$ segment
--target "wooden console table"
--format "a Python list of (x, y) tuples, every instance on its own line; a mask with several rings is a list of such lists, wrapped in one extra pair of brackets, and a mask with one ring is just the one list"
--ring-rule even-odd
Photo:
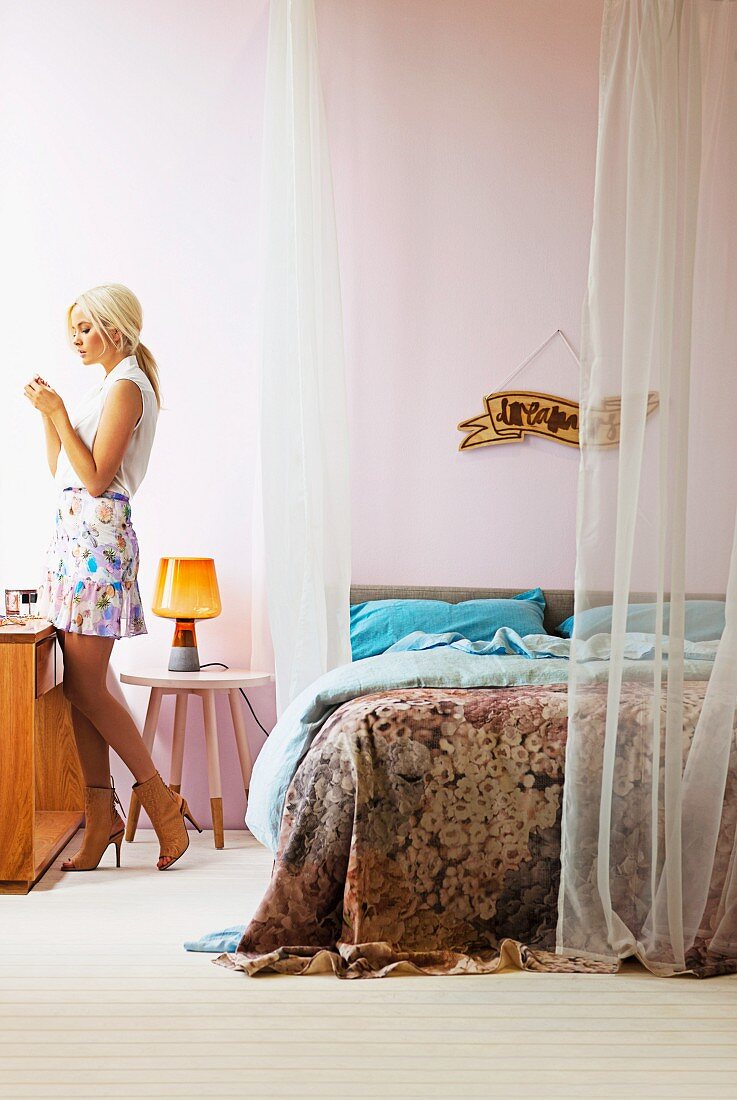
[(69, 710), (62, 691), (62, 656), (52, 624), (38, 620), (22, 625), (0, 627), (0, 894), (29, 892), (83, 822), (84, 793)]

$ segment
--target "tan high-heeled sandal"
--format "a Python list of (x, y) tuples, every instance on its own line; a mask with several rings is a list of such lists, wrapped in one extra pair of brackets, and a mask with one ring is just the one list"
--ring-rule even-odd
[[(158, 771), (152, 778), (143, 783), (134, 784), (134, 789), (154, 828), (160, 843), (160, 852), (157, 866), (159, 870), (166, 870), (183, 855), (189, 845), (189, 838), (184, 819), (188, 819), (198, 831), (203, 831), (193, 817), (184, 798), (165, 784)], [(160, 866), (162, 860), (167, 860), (164, 866)]]
[(122, 808), (113, 784), (111, 787), (85, 787), (85, 826), (82, 846), (75, 855), (61, 864), (61, 871), (88, 871), (96, 869), (104, 852), (111, 843), (116, 845), (116, 867), (120, 867), (121, 846), (124, 833), (124, 822), (116, 810), (116, 804)]

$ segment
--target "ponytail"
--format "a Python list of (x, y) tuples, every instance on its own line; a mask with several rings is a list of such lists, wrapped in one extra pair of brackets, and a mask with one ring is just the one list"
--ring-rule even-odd
[(149, 349), (143, 344), (139, 342), (134, 352), (138, 365), (148, 379), (154, 391), (157, 403), (161, 409), (161, 399), (158, 368), (154, 357)]

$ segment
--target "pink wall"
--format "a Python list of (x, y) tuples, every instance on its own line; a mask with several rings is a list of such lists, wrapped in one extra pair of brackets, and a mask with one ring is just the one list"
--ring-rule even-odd
[[(354, 580), (362, 582), (570, 586), (573, 578), (576, 452), (540, 441), (459, 454), (457, 422), (482, 410), (481, 399), (557, 326), (578, 346), (593, 190), (601, 0), (317, 0), (324, 87), (331, 139), (344, 297), (352, 450)], [(91, 383), (63, 342), (63, 310), (77, 291), (107, 279), (130, 284), (145, 305), (144, 339), (160, 360), (166, 402), (149, 475), (132, 508), (142, 547), (141, 590), (148, 605), (159, 555), (209, 553), (216, 558), (224, 602), (223, 616), (200, 627), (201, 659), (247, 666), (255, 377), (258, 198), (267, 0), (128, 0), (117, 3), (0, 0), (3, 30), (0, 46), (0, 147), (6, 167), (0, 182), (0, 233), (9, 246), (0, 276), (0, 308), (9, 367), (0, 378), (3, 418), (17, 433), (0, 437), (0, 584), (36, 584), (55, 500), (43, 457), (38, 417), (20, 395), (25, 378), (40, 370), (70, 401)], [(520, 379), (527, 387), (576, 396), (576, 368), (560, 344), (549, 349)], [(170, 625), (148, 614), (149, 636), (116, 646), (117, 670), (159, 666), (169, 644)], [(195, 813), (209, 818), (201, 722), (194, 704), (183, 784)], [(243, 799), (227, 713), (223, 706), (221, 749), (227, 827), (242, 825)], [(157, 760), (165, 775), (174, 706), (165, 700)], [(271, 691), (260, 688), (251, 698), (266, 726), (274, 719)], [(146, 693), (129, 688), (128, 702), (142, 723)], [(246, 713), (254, 753), (262, 738)], [(130, 780), (122, 765), (115, 774), (124, 793)]]
[[(482, 396), (497, 387), (534, 348), (559, 326), (577, 348), (588, 258), (597, 120), (598, 46), (602, 6), (597, 0), (467, 0), (461, 5), (442, 0), (373, 0), (369, 3), (320, 0), (318, 10), (341, 251), (351, 409), (354, 554), (354, 578), (363, 582), (570, 587), (573, 581), (577, 452), (539, 440), (459, 454), (457, 422), (482, 411)], [(575, 364), (559, 340), (525, 371), (518, 385), (575, 397), (579, 388)]]

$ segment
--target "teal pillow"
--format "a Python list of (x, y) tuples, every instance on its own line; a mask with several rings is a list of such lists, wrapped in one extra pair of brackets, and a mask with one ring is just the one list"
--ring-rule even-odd
[(544, 634), (543, 618), (545, 609), (545, 599), (541, 589), (537, 588), (509, 598), (489, 599), (477, 599), (454, 604), (438, 600), (408, 599), (376, 600), (354, 605), (350, 608), (350, 629), (353, 661), (382, 653), (399, 640), (416, 631), (429, 634), (457, 633), (472, 641), (490, 641), (499, 628), (509, 627), (522, 637), (532, 634)]
[[(716, 640), (721, 638), (725, 623), (725, 603), (717, 600), (687, 600), (685, 611), (685, 637), (693, 642)], [(607, 605), (588, 609), (579, 613), (579, 638), (589, 638), (598, 633), (611, 633), (613, 606)], [(656, 604), (631, 604), (628, 609), (626, 628), (628, 633), (654, 633), (656, 622)], [(558, 633), (565, 637), (573, 637), (574, 615), (557, 626)], [(666, 602), (663, 607), (663, 633), (668, 635), (670, 605)]]

